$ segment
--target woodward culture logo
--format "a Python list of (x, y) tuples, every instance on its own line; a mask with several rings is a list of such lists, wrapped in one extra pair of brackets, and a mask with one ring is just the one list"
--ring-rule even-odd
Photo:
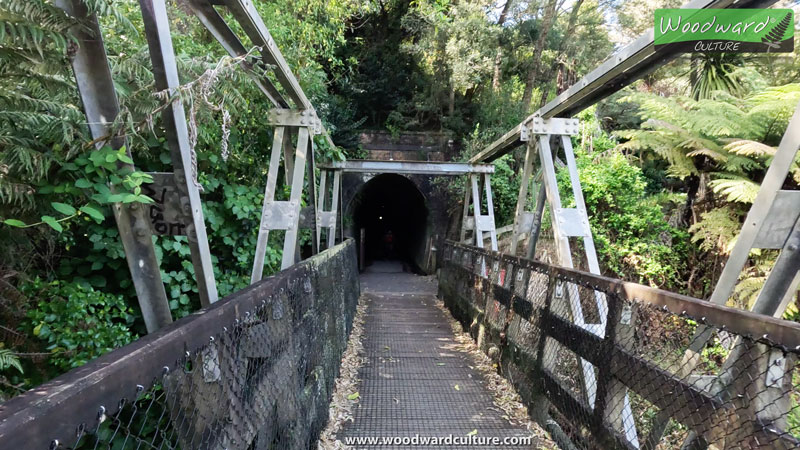
[(655, 11), (655, 23), (654, 44), (657, 51), (665, 48), (696, 52), (792, 52), (794, 47), (794, 17), (792, 9), (660, 9)]

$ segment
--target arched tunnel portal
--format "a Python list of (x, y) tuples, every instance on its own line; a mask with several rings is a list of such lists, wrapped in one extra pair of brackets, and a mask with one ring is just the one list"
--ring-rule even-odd
[(401, 260), (407, 268), (413, 271), (419, 271), (416, 262), (419, 255), (424, 249), (427, 233), (429, 213), (425, 197), (413, 182), (404, 176), (393, 174), (382, 174), (374, 177), (362, 185), (355, 197), (351, 211), (353, 223), (352, 234), (360, 244), (361, 230), (364, 229), (364, 264), (368, 265), (377, 260)]

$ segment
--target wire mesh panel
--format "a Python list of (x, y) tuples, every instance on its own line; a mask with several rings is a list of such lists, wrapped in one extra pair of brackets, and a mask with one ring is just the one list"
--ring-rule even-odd
[[(534, 411), (553, 419), (572, 444), (582, 448), (719, 448), (800, 448), (800, 325), (634, 284), (449, 242), (444, 246), (439, 295), (481, 342), (485, 351), (498, 355), (499, 369), (512, 380)], [(483, 277), (476, 263), (486, 262), (487, 272)]]
[(354, 244), (351, 240), (249, 287), (201, 311), (96, 360), (0, 406), (0, 449), (42, 448), (67, 449), (309, 449), (327, 420), (329, 400), (351, 326), (359, 293)]

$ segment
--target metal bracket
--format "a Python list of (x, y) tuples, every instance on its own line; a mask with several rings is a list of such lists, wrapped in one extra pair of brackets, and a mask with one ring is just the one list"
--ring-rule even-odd
[(336, 222), (337, 216), (336, 212), (330, 211), (324, 211), (320, 212), (319, 223), (322, 228), (327, 228), (335, 226)]
[(261, 230), (287, 230), (298, 223), (300, 215), (300, 206), (299, 202), (293, 201), (270, 201), (264, 203), (262, 212), (263, 220), (261, 226)]
[(575, 237), (591, 237), (591, 231), (585, 214), (575, 208), (560, 208), (554, 211), (563, 232), (566, 236)]
[(322, 133), (322, 125), (320, 120), (313, 109), (302, 110), (294, 109), (283, 109), (277, 108), (269, 111), (268, 116), (268, 124), (274, 126), (309, 127), (315, 135)]
[(576, 135), (580, 133), (580, 123), (578, 119), (553, 118), (549, 119), (544, 119), (540, 117), (534, 117), (529, 124), (529, 132), (536, 135)]
[(520, 141), (522, 142), (526, 142), (530, 140), (530, 137), (529, 128), (527, 125), (520, 128)]

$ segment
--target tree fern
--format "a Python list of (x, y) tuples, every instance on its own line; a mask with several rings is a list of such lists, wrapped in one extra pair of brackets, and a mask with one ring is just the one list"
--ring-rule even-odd
[(732, 174), (716, 173), (717, 179), (711, 181), (709, 184), (715, 193), (720, 194), (729, 202), (738, 202), (752, 204), (758, 193), (760, 185), (748, 178)]

